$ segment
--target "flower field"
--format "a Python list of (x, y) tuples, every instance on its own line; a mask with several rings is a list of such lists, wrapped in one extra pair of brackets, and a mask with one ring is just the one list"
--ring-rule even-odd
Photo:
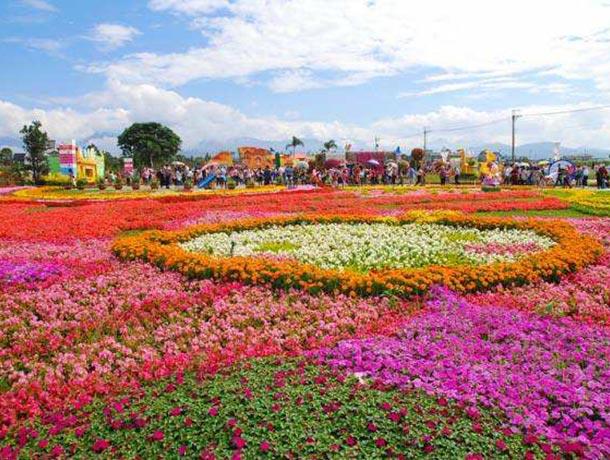
[(467, 188), (370, 188), (339, 190), (244, 190), (230, 193), (152, 194), (143, 192), (70, 195), (54, 189), (15, 189), (0, 195), (0, 459), (35, 458), (231, 458), (508, 458), (610, 458), (610, 218), (604, 216), (610, 195), (549, 194), (532, 189), (512, 189), (490, 194)]

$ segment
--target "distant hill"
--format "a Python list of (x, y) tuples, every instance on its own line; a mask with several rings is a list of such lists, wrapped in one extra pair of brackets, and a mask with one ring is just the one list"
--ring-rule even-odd
[[(249, 146), (284, 151), (290, 140), (276, 141), (265, 140), (252, 137), (240, 137), (224, 141), (208, 140), (202, 142), (193, 148), (187, 149), (182, 153), (188, 156), (199, 156), (208, 153), (213, 154), (223, 150), (236, 151), (239, 146)], [(553, 155), (554, 147), (554, 142), (540, 142), (520, 145), (516, 147), (516, 156), (526, 156), (532, 159), (547, 159)], [(561, 155), (589, 154), (596, 158), (610, 158), (610, 150), (606, 149), (578, 147), (569, 147), (561, 146)], [(511, 150), (510, 145), (502, 143), (483, 143), (468, 147), (475, 153), (487, 149), (498, 152), (505, 156), (510, 156)], [(323, 148), (323, 141), (310, 138), (303, 138), (304, 147), (299, 147), (296, 151), (317, 152)], [(9, 146), (16, 152), (22, 150), (20, 138), (0, 137), (0, 147)], [(363, 150), (372, 149), (372, 145), (355, 142), (352, 147), (353, 150)], [(86, 139), (81, 139), (76, 141), (83, 143), (93, 138), (100, 137), (112, 137), (108, 133), (98, 136), (90, 136)], [(413, 145), (401, 145), (401, 149), (408, 154)], [(339, 147), (336, 154), (342, 154), (344, 148), (340, 141), (336, 140)], [(434, 144), (429, 147), (437, 150), (444, 146)], [(396, 146), (383, 145), (384, 148), (394, 150)], [(110, 153), (119, 155), (118, 147)], [(448, 147), (455, 148), (459, 146), (449, 144)]]
[[(546, 159), (553, 156), (554, 152), (555, 144), (551, 142), (542, 142), (538, 143), (532, 143), (516, 146), (515, 152), (517, 156), (525, 156), (531, 159)], [(580, 147), (570, 147), (560, 146), (560, 152), (562, 156), (588, 154), (596, 158), (606, 158), (610, 157), (610, 150), (590, 148)], [(511, 152), (511, 145), (500, 143), (492, 143), (490, 144), (483, 144), (470, 148), (476, 153), (486, 149), (501, 153), (504, 156), (510, 156)]]

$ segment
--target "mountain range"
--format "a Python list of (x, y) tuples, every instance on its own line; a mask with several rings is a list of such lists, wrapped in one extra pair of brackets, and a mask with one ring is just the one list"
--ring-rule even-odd
[[(190, 156), (200, 156), (206, 153), (212, 154), (223, 150), (236, 151), (239, 146), (250, 146), (285, 151), (289, 140), (279, 141), (264, 140), (252, 137), (240, 137), (224, 141), (207, 140), (199, 143), (196, 147), (184, 150), (183, 154)], [(555, 146), (554, 142), (540, 142), (519, 145), (515, 148), (517, 157), (525, 156), (533, 160), (546, 159), (553, 156)], [(610, 158), (610, 149), (584, 147), (572, 147), (560, 146), (561, 156), (588, 154), (595, 158)], [(483, 143), (467, 147), (475, 154), (487, 149), (498, 152), (507, 158), (511, 153), (511, 146), (503, 143)], [(323, 147), (323, 142), (312, 138), (303, 138), (304, 146), (297, 149), (309, 152), (319, 152)], [(9, 146), (16, 152), (22, 151), (20, 139), (9, 137), (0, 137), (0, 147)], [(361, 143), (353, 143), (352, 151), (365, 150), (372, 150), (374, 146)], [(339, 148), (336, 155), (342, 155), (344, 145), (337, 141)], [(444, 147), (443, 145), (430, 145), (431, 149), (438, 150)], [(413, 146), (406, 147), (401, 146), (403, 153), (408, 153)], [(395, 150), (396, 146), (383, 145), (382, 147), (389, 150)], [(447, 145), (451, 148), (462, 147), (455, 145)], [(119, 155), (118, 150), (111, 153)]]

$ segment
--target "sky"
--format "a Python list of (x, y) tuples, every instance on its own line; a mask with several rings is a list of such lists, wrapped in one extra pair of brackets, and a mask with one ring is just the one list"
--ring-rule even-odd
[(428, 126), (430, 146), (466, 147), (493, 142), (510, 143), (512, 109), (524, 115), (517, 123), (517, 144), (550, 141), (573, 147), (610, 148), (610, 110), (583, 111), (544, 116), (534, 114), (610, 105), (610, 2), (606, 0), (429, 0), (422, 2), (399, 0), (4, 0), (0, 1), (0, 144), (19, 145), (18, 130), (26, 123), (38, 118), (53, 139), (63, 142), (74, 139), (116, 152), (116, 135), (133, 122), (160, 121), (181, 135), (184, 150), (195, 152), (211, 140), (220, 145), (241, 137), (280, 141), (298, 137), (371, 148), (377, 136), (383, 147), (408, 149), (422, 144), (422, 129)]

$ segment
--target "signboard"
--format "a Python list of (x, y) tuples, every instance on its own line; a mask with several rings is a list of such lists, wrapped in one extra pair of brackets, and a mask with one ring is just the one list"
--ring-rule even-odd
[(133, 159), (131, 158), (125, 158), (124, 161), (124, 167), (123, 169), (124, 175), (129, 176), (133, 173), (134, 168), (133, 163)]
[(59, 165), (60, 173), (67, 176), (72, 175), (76, 176), (77, 170), (76, 158), (77, 148), (74, 142), (73, 144), (60, 144), (58, 148), (59, 156)]

